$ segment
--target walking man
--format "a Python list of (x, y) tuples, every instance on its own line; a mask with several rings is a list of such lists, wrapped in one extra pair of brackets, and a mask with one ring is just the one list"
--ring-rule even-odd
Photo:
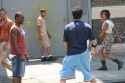
[(7, 16), (7, 11), (3, 8), (1, 9), (0, 10), (0, 67), (2, 63), (2, 65), (3, 65), (8, 69), (12, 71), (12, 68), (11, 63), (6, 57), (6, 53), (9, 47), (9, 40), (8, 42), (10, 34), (10, 29), (13, 24), (13, 23)]
[(10, 42), (11, 46), (10, 50), (11, 52), (11, 56), (13, 56), (12, 60), (13, 74), (13, 83), (21, 83), (22, 77), (24, 76), (25, 70), (25, 60), (27, 63), (28, 59), (28, 56), (26, 52), (25, 41), (25, 33), (21, 26), (22, 23), (23, 25), (24, 20), (24, 16), (21, 12), (17, 12), (15, 15), (15, 24), (13, 24), (12, 28), (11, 26), (11, 31)]
[[(45, 9), (41, 9), (40, 11), (40, 15), (37, 20), (37, 27), (38, 33), (38, 37), (40, 41), (40, 45), (41, 43), (40, 48), (41, 53), (42, 57), (41, 55), (41, 61), (53, 61), (57, 60), (57, 58), (52, 56), (51, 54), (50, 43), (49, 38), (51, 38), (51, 36), (48, 32), (46, 28), (46, 23), (44, 19), (44, 18), (46, 15), (46, 10)], [(45, 48), (48, 54), (48, 57), (45, 57), (44, 54), (44, 48)]]
[(91, 73), (90, 68), (90, 59), (89, 52), (87, 48), (87, 41), (88, 39), (92, 41), (92, 48), (90, 52), (91, 55), (94, 55), (95, 53), (95, 49), (97, 45), (97, 41), (93, 32), (90, 25), (86, 23), (81, 20), (82, 19), (83, 11), (81, 7), (77, 6), (78, 7), (74, 7), (72, 11), (73, 17), (75, 20), (75, 21), (68, 24), (64, 29), (64, 37), (63, 35), (64, 46), (67, 52), (67, 53), (63, 61), (63, 67), (61, 71), (60, 72), (60, 79), (61, 77), (60, 83), (66, 83), (66, 80), (75, 78), (75, 69), (77, 69), (81, 71), (83, 73), (84, 77), (84, 81), (87, 82), (93, 83), (97, 83), (94, 75)]

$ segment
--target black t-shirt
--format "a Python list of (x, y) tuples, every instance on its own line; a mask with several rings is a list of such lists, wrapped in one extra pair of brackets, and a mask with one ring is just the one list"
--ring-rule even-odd
[(87, 40), (94, 40), (95, 38), (95, 36), (92, 30), (91, 31), (91, 26), (89, 24), (85, 23), (80, 20), (74, 20), (76, 21), (72, 22), (65, 26), (64, 30), (63, 41), (67, 42), (68, 44), (68, 49), (67, 47), (68, 51), (67, 49), (67, 55), (76, 55), (81, 53), (85, 51), (86, 51), (87, 47)]

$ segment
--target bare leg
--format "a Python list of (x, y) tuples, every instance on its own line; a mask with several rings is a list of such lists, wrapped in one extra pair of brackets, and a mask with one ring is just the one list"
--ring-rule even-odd
[(60, 83), (66, 83), (66, 80), (60, 80)]
[(107, 58), (111, 60), (114, 60), (116, 58), (112, 56), (105, 52), (103, 52), (105, 58)]
[[(86, 82), (85, 80), (85, 83), (97, 83), (96, 79), (94, 78), (89, 82), (89, 81)], [(83, 81), (83, 83), (84, 83), (84, 82)]]
[(90, 83), (97, 83), (96, 79), (94, 79), (96, 78), (92, 79)]
[(122, 68), (123, 64), (123, 62), (116, 58), (112, 56), (108, 55), (109, 54), (105, 52), (103, 53), (105, 57), (113, 61), (118, 64), (118, 70)]
[(40, 47), (40, 51), (42, 56), (44, 56), (44, 47)]
[(8, 69), (12, 71), (12, 66), (10, 61), (5, 57), (4, 57), (2, 61), (2, 65), (3, 65)]
[(50, 47), (49, 47), (47, 48), (46, 49), (46, 50), (49, 56), (51, 53)]
[(12, 83), (21, 83), (22, 78), (16, 77), (14, 77), (12, 81), (14, 82)]
[(100, 59), (103, 61), (105, 61), (105, 58), (103, 54), (103, 50), (101, 48), (99, 51)]

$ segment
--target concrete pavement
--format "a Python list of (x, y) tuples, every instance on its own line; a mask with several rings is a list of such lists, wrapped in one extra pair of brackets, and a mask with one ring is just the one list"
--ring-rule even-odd
[[(41, 62), (40, 59), (33, 59), (29, 61), (26, 65), (26, 73), (22, 83), (59, 83), (59, 72), (61, 69), (62, 65), (61, 65), (63, 58), (58, 58), (58, 60), (54, 62)], [(96, 53), (96, 56), (92, 57), (91, 65), (91, 69), (94, 74), (97, 78), (98, 83), (125, 83), (125, 50), (124, 52), (125, 45), (123, 44), (119, 45), (114, 45), (111, 53), (112, 54), (124, 62), (123, 68), (120, 70), (118, 70), (117, 65), (117, 64), (107, 59), (107, 63), (108, 71), (99, 71), (97, 70), (101, 65), (99, 58), (99, 57)], [(2, 66), (0, 68), (0, 83), (11, 83), (12, 77), (10, 76), (12, 76), (10, 71), (6, 69)], [(82, 83), (83, 77), (80, 71), (76, 71), (76, 79), (67, 81), (67, 83)]]

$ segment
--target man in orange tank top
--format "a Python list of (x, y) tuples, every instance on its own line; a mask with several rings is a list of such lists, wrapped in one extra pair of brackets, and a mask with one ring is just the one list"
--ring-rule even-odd
[(1, 17), (0, 22), (0, 66), (3, 65), (8, 69), (12, 71), (12, 67), (10, 61), (6, 58), (5, 54), (6, 56), (6, 51), (8, 50), (9, 44), (9, 40), (8, 42), (10, 34), (10, 29), (13, 23), (7, 16), (7, 11), (3, 8), (1, 9), (0, 10), (0, 19)]

